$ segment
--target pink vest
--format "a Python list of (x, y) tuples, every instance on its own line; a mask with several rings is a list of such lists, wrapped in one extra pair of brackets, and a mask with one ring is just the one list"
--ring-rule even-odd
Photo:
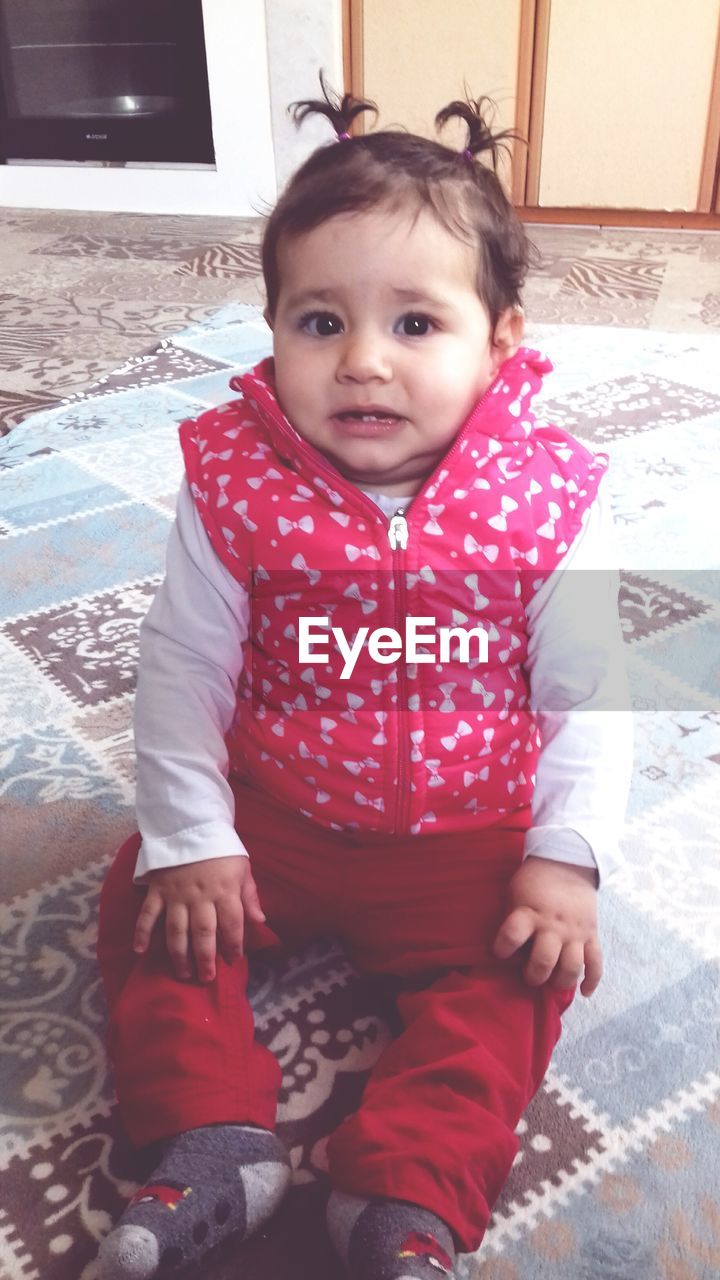
[[(524, 348), (505, 364), (406, 513), (390, 526), (374, 502), (342, 477), (327, 459), (296, 433), (277, 405), (271, 359), (230, 384), (243, 395), (182, 425), (180, 434), (191, 491), (216, 555), (249, 593), (251, 612), (235, 718), (227, 737), (232, 770), (324, 826), (379, 832), (457, 831), (487, 825), (531, 802), (539, 737), (528, 704), (526, 603), (569, 549), (594, 498), (608, 459), (591, 452), (559, 428), (536, 425), (529, 405), (551, 363)], [(437, 642), (417, 650), (431, 661), (379, 663), (364, 645), (350, 679), (340, 678), (345, 662), (324, 623), (312, 623), (316, 634), (328, 636), (313, 652), (327, 655), (319, 665), (299, 661), (300, 618), (325, 619), (351, 640), (361, 627), (389, 627), (403, 635), (407, 616), (434, 619), (433, 627), (482, 628), (487, 638), (487, 661), (480, 661), (471, 641), (470, 655), (441, 662)]]

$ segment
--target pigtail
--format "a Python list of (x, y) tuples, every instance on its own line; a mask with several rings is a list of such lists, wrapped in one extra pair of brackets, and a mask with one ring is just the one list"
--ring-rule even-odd
[(364, 112), (371, 111), (377, 116), (377, 107), (370, 100), (358, 99), (349, 94), (339, 95), (329, 87), (322, 71), (319, 76), (324, 99), (302, 100), (290, 105), (289, 110), (296, 125), (300, 126), (309, 115), (322, 115), (330, 122), (339, 140), (349, 138), (353, 121)]
[(465, 100), (455, 100), (438, 112), (435, 118), (436, 127), (441, 130), (451, 118), (459, 118), (468, 126), (468, 139), (464, 150), (461, 154), (469, 161), (473, 161), (485, 152), (489, 152), (492, 159), (492, 170), (497, 173), (499, 154), (502, 150), (509, 151), (508, 143), (513, 140), (523, 140), (516, 131), (509, 129), (494, 133), (491, 126), (492, 117), (488, 121), (488, 112), (495, 112), (495, 104), (486, 96), (474, 101), (469, 97)]

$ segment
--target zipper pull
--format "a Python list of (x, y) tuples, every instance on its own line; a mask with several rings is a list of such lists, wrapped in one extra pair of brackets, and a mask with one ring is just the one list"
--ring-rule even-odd
[(388, 531), (389, 542), (392, 550), (406, 550), (409, 538), (409, 530), (407, 521), (403, 509), (399, 509), (391, 518)]

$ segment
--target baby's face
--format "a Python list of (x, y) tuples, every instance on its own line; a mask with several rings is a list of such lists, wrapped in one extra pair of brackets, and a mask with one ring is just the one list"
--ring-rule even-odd
[(425, 209), (415, 219), (401, 212), (379, 211), (339, 215), (307, 233), (281, 241), (278, 254), (281, 285), (273, 324), (276, 382), (280, 405), (293, 426), (353, 483), (389, 494), (415, 493), (442, 458), (474, 406), (520, 338), (521, 319), (508, 311), (492, 334), (486, 310), (475, 289), (476, 262), (472, 250), (443, 228)]

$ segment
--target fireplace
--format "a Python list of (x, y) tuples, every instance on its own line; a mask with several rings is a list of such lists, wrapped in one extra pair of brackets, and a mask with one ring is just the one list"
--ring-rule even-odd
[(214, 156), (201, 0), (0, 0), (0, 163), (51, 161), (151, 162), (157, 164), (214, 165)]

